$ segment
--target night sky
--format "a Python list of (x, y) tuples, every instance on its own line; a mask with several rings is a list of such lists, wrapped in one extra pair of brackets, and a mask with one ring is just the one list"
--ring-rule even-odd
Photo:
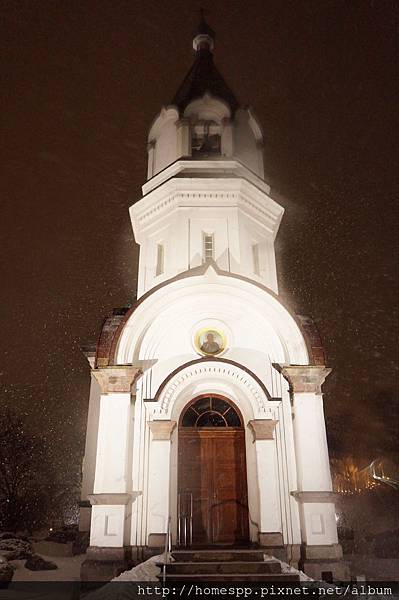
[[(88, 364), (79, 347), (97, 339), (102, 320), (112, 309), (134, 302), (138, 252), (132, 234), (127, 208), (139, 198), (146, 174), (146, 137), (153, 118), (170, 101), (194, 59), (190, 41), (198, 21), (199, 1), (33, 1), (3, 0), (1, 21), (3, 166), (0, 225), (2, 236), (2, 320), (1, 403), (15, 408), (34, 427), (41, 428), (54, 446), (65, 449), (65, 469), (83, 448), (90, 376)], [(242, 104), (251, 104), (264, 129), (266, 173), (275, 197), (286, 209), (276, 246), (281, 294), (297, 312), (312, 316), (318, 325), (333, 373), (325, 384), (325, 405), (332, 455), (356, 454), (363, 462), (394, 452), (399, 419), (398, 298), (398, 88), (399, 4), (392, 0), (305, 0), (213, 1), (205, 6), (207, 19), (216, 32), (215, 62)]]

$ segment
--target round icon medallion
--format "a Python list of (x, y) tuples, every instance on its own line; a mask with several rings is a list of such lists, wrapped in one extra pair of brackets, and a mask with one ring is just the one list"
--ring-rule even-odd
[(198, 352), (204, 355), (209, 356), (215, 356), (219, 354), (225, 350), (226, 346), (226, 338), (223, 332), (217, 329), (205, 327), (201, 329), (196, 333), (195, 338), (195, 346)]

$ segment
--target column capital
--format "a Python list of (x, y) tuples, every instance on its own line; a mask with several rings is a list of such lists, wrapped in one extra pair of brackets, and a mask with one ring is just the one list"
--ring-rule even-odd
[(274, 440), (274, 433), (276, 425), (278, 422), (277, 420), (269, 419), (256, 419), (248, 422), (248, 426), (251, 428), (253, 435), (253, 441), (266, 440)]
[(110, 367), (104, 367), (91, 370), (93, 375), (99, 384), (101, 389), (101, 394), (128, 392), (130, 393), (132, 385), (142, 373), (142, 369), (132, 366), (114, 366)]
[(155, 420), (153, 421), (148, 421), (148, 425), (151, 431), (153, 436), (153, 440), (170, 440), (172, 432), (176, 426), (176, 421), (166, 420)]
[(95, 493), (87, 495), (92, 506), (97, 505), (127, 505), (132, 496), (131, 494), (127, 493)]
[(282, 375), (288, 382), (293, 393), (304, 393), (308, 392), (312, 393), (321, 394), (321, 387), (325, 380), (332, 370), (332, 369), (325, 366), (303, 365), (289, 365), (274, 363), (273, 365)]
[(328, 491), (292, 491), (291, 494), (299, 503), (333, 503), (338, 502), (339, 494), (335, 492), (326, 490)]

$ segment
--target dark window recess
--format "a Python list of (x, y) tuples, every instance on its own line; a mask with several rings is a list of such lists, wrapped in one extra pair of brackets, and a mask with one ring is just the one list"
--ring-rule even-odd
[(183, 417), (182, 422), (182, 427), (241, 427), (241, 420), (235, 409), (226, 400), (210, 396), (208, 397), (200, 398), (187, 409)]
[(192, 156), (204, 156), (221, 155), (221, 142), (220, 127), (215, 123), (210, 121), (195, 125), (192, 130), (191, 149), (192, 147)]

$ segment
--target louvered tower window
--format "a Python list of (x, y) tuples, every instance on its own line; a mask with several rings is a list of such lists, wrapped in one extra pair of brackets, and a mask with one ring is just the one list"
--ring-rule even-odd
[(206, 262), (210, 260), (214, 260), (214, 235), (212, 234), (204, 233), (203, 236), (203, 262)]

